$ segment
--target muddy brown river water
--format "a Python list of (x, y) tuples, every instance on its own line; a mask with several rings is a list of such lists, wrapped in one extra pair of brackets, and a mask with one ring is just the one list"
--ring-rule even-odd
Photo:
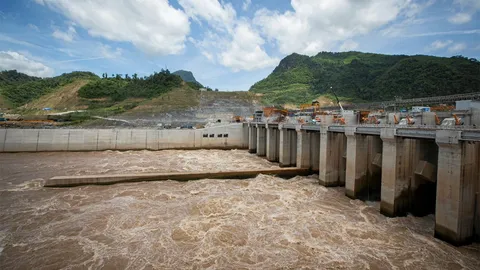
[(243, 151), (200, 150), (196, 151), (138, 151), (120, 152), (0, 154), (0, 269), (272, 269), (480, 269), (480, 244), (457, 248), (433, 238), (434, 216), (387, 218), (378, 213), (378, 203), (366, 203), (345, 197), (343, 188), (326, 188), (319, 185), (315, 176), (294, 178), (289, 180), (263, 175), (247, 180), (203, 180), (187, 182), (166, 181), (54, 189), (41, 188), (44, 179), (59, 175), (73, 175), (146, 172), (234, 170), (248, 168), (273, 168), (277, 165)]

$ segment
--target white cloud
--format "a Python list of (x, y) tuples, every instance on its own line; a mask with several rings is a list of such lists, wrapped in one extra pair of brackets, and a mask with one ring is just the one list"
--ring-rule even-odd
[(222, 50), (228, 47), (229, 43), (228, 42), (228, 35), (225, 34), (221, 35), (212, 31), (206, 31), (204, 34), (203, 39), (199, 40), (196, 40), (189, 36), (189, 41), (192, 42), (209, 61), (214, 62), (216, 61), (216, 55)]
[(480, 34), (480, 29), (474, 29), (472, 30), (462, 30), (454, 31), (436, 32), (432, 32), (422, 33), (416, 34), (404, 35), (404, 37), (421, 37), (430, 36), (449, 35), (463, 35)]
[(453, 43), (453, 41), (452, 40), (440, 41), (442, 40), (437, 40), (432, 43), (426, 48), (426, 51), (433, 51), (445, 48), (446, 47)]
[(104, 59), (107, 57), (91, 57), (87, 58), (73, 59), (58, 61), (54, 63), (62, 63), (77, 62), (86, 61), (97, 60)]
[(295, 52), (313, 55), (323, 50), (331, 50), (338, 41), (344, 41), (360, 35), (366, 34), (395, 20), (403, 10), (412, 3), (408, 0), (376, 0), (366, 1), (344, 0), (327, 0), (323, 1), (311, 0), (292, 0), (291, 3), (294, 11), (287, 11), (283, 13), (275, 12), (264, 9), (257, 11), (254, 21), (262, 30), (263, 33), (271, 40), (276, 41), (282, 53), (290, 53)]
[(355, 50), (358, 46), (359, 45), (358, 43), (353, 41), (354, 40), (346, 40), (340, 47), (340, 51), (350, 51)]
[(229, 29), (234, 22), (235, 21), (236, 13), (234, 9), (230, 3), (221, 3), (217, 0), (178, 0), (179, 3), (183, 8), (188, 16), (196, 20), (203, 20), (207, 21), (210, 25), (216, 28), (221, 29), (225, 28)]
[(412, 26), (416, 25), (420, 25), (425, 23), (436, 19), (432, 18), (417, 18), (423, 11), (434, 4), (436, 0), (426, 0), (423, 2), (420, 1), (416, 2), (408, 2), (404, 5), (404, 9), (400, 12), (400, 16), (404, 16), (404, 19), (393, 23), (389, 25), (384, 29), (380, 32), (385, 36), (396, 37), (404, 35)]
[(478, 0), (454, 0), (453, 3), (454, 9), (456, 13), (450, 17), (448, 19), (449, 22), (453, 24), (462, 24), (467, 23), (471, 21), (474, 14), (478, 12), (480, 9), (480, 1)]
[(36, 24), (31, 24), (31, 23), (27, 25), (28, 27), (38, 32), (39, 30), (38, 26), (34, 25)]
[(422, 11), (431, 6), (437, 1), (435, 0), (425, 0), (424, 2), (418, 1), (417, 2), (411, 1), (406, 2), (405, 8), (403, 12), (407, 18), (411, 18), (416, 16), (422, 12)]
[(111, 58), (109, 59), (121, 57), (123, 50), (120, 48), (116, 48), (114, 51), (111, 46), (103, 44), (101, 44), (100, 47), (100, 54), (105, 58)]
[(185, 9), (186, 13), (200, 22), (205, 21), (212, 27), (205, 32), (202, 39), (196, 40), (191, 37), (189, 39), (200, 51), (203, 56), (211, 62), (216, 62), (222, 65), (230, 68), (234, 71), (259, 69), (276, 65), (280, 59), (270, 57), (263, 48), (265, 41), (247, 19), (237, 19), (236, 13), (231, 4), (220, 2), (217, 0), (179, 0), (180, 5)]
[(58, 12), (61, 13), (74, 22), (80, 27), (86, 29), (91, 36), (103, 38), (114, 41), (129, 42), (146, 53), (159, 55), (176, 54), (180, 53), (184, 50), (186, 37), (190, 30), (189, 25), (188, 17), (183, 11), (176, 9), (169, 5), (168, 0), (144, 0), (140, 1), (130, 0), (119, 1), (115, 0), (93, 0), (71, 1), (41, 0), (35, 0), (38, 4), (46, 5)]
[(468, 22), (471, 21), (472, 15), (467, 13), (458, 13), (448, 18), (448, 21), (454, 24), (463, 24)]
[(214, 56), (213, 54), (206, 51), (201, 52), (202, 54), (203, 55), (210, 61), (213, 62), (214, 60)]
[(456, 43), (454, 44), (450, 47), (448, 49), (449, 52), (453, 53), (457, 53), (462, 51), (466, 49), (467, 47), (465, 43)]
[(279, 59), (269, 57), (267, 53), (261, 47), (264, 43), (264, 41), (257, 32), (255, 32), (247, 22), (240, 22), (236, 27), (234, 31), (233, 37), (227, 49), (221, 53), (221, 57), (220, 61), (223, 65), (231, 68), (235, 71), (244, 70), (253, 70), (274, 66), (279, 63)]
[(0, 34), (0, 41), (3, 41), (8, 42), (14, 44), (20, 45), (28, 47), (33, 47), (40, 48), (42, 47), (35, 44), (30, 43), (25, 41), (16, 39), (6, 35)]
[(242, 7), (243, 10), (246, 11), (247, 11), (249, 7), (251, 4), (251, 0), (244, 0)]
[(67, 30), (68, 31), (62, 31), (56, 28), (52, 34), (53, 37), (63, 40), (67, 42), (72, 42), (74, 39), (76, 35), (76, 31), (73, 25), (70, 25)]
[(23, 73), (33, 76), (42, 77), (49, 77), (54, 75), (54, 70), (51, 68), (39, 62), (32, 60), (17, 52), (9, 51), (0, 51), (0, 70), (16, 70)]

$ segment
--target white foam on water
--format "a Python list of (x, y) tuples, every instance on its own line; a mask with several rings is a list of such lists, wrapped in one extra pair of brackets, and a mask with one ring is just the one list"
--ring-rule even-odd
[(344, 188), (325, 188), (318, 184), (317, 176), (297, 177), (287, 180), (263, 174), (249, 180), (217, 180), (207, 179), (185, 182), (166, 181), (120, 184), (108, 186), (91, 186), (61, 189), (37, 189), (38, 180), (65, 173), (61, 166), (68, 164), (68, 174), (83, 174), (167, 171), (195, 170), (199, 171), (228, 170), (251, 168), (270, 168), (277, 165), (243, 151), (221, 151), (215, 150), (181, 151), (168, 150), (155, 152), (145, 151), (78, 153), (67, 153), (45, 156), (41, 154), (36, 156), (24, 155), (12, 159), (7, 178), (19, 190), (34, 190), (28, 193), (7, 191), (0, 199), (0, 205), (12, 205), (4, 211), (0, 211), (0, 220), (6, 220), (5, 228), (16, 228), (7, 240), (20, 244), (4, 249), (5, 243), (0, 230), (0, 264), (6, 268), (34, 268), (39, 263), (48, 261), (56, 264), (48, 268), (106, 268), (139, 269), (232, 268), (265, 269), (289, 268), (296, 269), (320, 268), (367, 269), (425, 269), (460, 268), (479, 269), (480, 245), (476, 244), (463, 248), (457, 248), (433, 238), (434, 218), (430, 216), (422, 218), (412, 217), (386, 218), (376, 209), (379, 204), (347, 199)]
[(5, 239), (7, 234), (6, 235), (6, 231), (0, 231), (0, 257), (3, 251), (5, 246), (4, 239)]

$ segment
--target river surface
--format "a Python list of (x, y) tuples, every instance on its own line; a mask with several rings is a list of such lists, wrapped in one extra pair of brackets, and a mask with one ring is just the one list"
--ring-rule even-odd
[(151, 151), (68, 153), (38, 153), (0, 154), (0, 269), (273, 269), (480, 269), (480, 244), (457, 248), (433, 238), (434, 216), (387, 218), (378, 213), (378, 203), (366, 203), (345, 197), (343, 188), (326, 188), (318, 185), (316, 176), (298, 177), (288, 180), (263, 175), (247, 180), (204, 180), (185, 182), (164, 181), (67, 188), (42, 188), (43, 181), (51, 176), (145, 172), (237, 170), (248, 168), (273, 168), (277, 165), (239, 150), (227, 151), (210, 150), (188, 151)]

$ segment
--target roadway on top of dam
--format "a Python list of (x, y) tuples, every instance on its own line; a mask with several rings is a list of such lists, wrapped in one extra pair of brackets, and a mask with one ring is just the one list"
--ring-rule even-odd
[(470, 141), (480, 141), (480, 129), (469, 126), (455, 127), (425, 126), (410, 126), (388, 125), (356, 125), (352, 126), (346, 125), (301, 125), (276, 123), (254, 122), (250, 122), (249, 125), (264, 126), (269, 127), (290, 129), (314, 131), (320, 131), (323, 126), (328, 131), (332, 132), (345, 133), (346, 127), (355, 128), (355, 134), (374, 135), (381, 136), (381, 129), (394, 129), (395, 136), (416, 138), (435, 139), (437, 131), (442, 130), (450, 130), (459, 132), (459, 140)]

